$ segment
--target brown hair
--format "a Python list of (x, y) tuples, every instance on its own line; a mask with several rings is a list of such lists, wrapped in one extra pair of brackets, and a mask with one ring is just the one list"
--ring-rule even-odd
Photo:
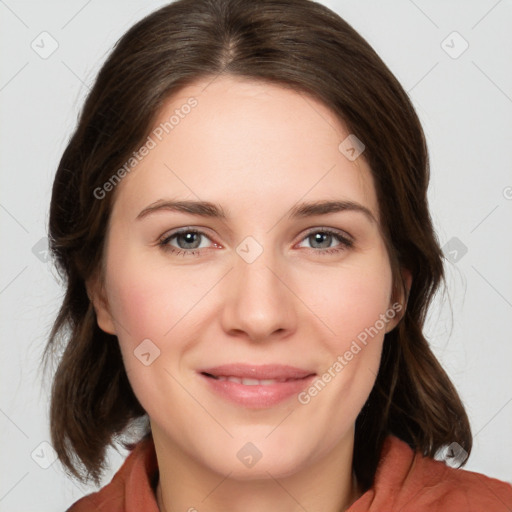
[(364, 156), (371, 168), (378, 197), (383, 230), (392, 266), (395, 296), (404, 288), (400, 267), (408, 269), (413, 276), (406, 311), (398, 326), (385, 337), (381, 365), (374, 388), (356, 421), (354, 471), (363, 489), (371, 487), (384, 438), (392, 433), (431, 458), (441, 448), (456, 441), (469, 453), (473, 444), (467, 414), (451, 382), (433, 354), (422, 332), (428, 307), (443, 278), (443, 256), (431, 223), (427, 201), (429, 170), (425, 138), (415, 110), (402, 87), (367, 42), (339, 16), (322, 5), (308, 0), (179, 0), (142, 19), (122, 37), (103, 66), (86, 101), (76, 129), (62, 157), (54, 181), (49, 224), (50, 245), (58, 267), (66, 282), (66, 293), (46, 347), (46, 358), (61, 345), (63, 352), (53, 382), (51, 408), (51, 431), (53, 445), (65, 467), (76, 477), (98, 481), (104, 467), (105, 451), (117, 436), (128, 430), (132, 421), (145, 415), (128, 382), (116, 337), (99, 330), (84, 284), (101, 266), (105, 235), (114, 196), (112, 192), (100, 201), (92, 192), (103, 185), (144, 141), (163, 102), (182, 87), (201, 78), (214, 77), (222, 73), (279, 84), (312, 95), (329, 107), (366, 146)]

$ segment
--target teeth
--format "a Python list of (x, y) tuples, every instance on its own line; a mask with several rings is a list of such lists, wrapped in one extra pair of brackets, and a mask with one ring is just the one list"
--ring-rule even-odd
[(215, 378), (220, 381), (228, 381), (249, 386), (261, 385), (266, 386), (281, 382), (285, 382), (287, 379), (263, 379), (261, 380), (249, 378), (239, 378), (231, 376), (228, 377), (224, 376), (219, 376)]
[(241, 380), (241, 383), (244, 385), (251, 385), (249, 386), (257, 385), (261, 385), (259, 380), (255, 379), (245, 378)]

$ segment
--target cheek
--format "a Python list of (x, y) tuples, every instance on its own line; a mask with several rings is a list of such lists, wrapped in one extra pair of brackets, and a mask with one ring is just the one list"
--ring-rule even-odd
[(330, 333), (333, 347), (339, 351), (347, 349), (352, 340), (356, 339), (358, 335), (375, 326), (379, 330), (385, 331), (381, 316), (392, 307), (390, 303), (392, 284), (392, 276), (390, 267), (386, 256), (383, 254), (376, 258), (372, 256), (371, 261), (358, 260), (355, 264), (348, 264), (335, 269), (331, 272), (308, 277), (309, 285), (307, 289), (313, 290), (311, 309), (318, 313), (318, 317), (324, 322)]
[[(373, 386), (379, 368), (383, 342), (388, 322), (395, 317), (396, 312), (390, 303), (392, 284), (392, 275), (386, 253), (382, 252), (378, 257), (373, 256), (371, 261), (358, 260), (356, 264), (343, 266), (335, 270), (331, 275), (314, 280), (318, 286), (314, 295), (314, 308), (324, 325), (328, 327), (328, 336), (324, 338), (324, 349), (328, 355), (319, 377), (320, 383), (306, 391), (307, 395), (303, 396), (303, 403), (307, 403), (320, 393), (324, 397), (316, 404), (320, 409), (327, 408), (324, 412), (326, 417), (334, 410), (339, 410), (336, 414), (341, 429), (348, 419), (355, 421), (355, 417), (366, 400)], [(341, 408), (335, 405), (341, 403), (345, 405)], [(324, 387), (329, 389), (328, 393), (323, 392)]]
[(145, 338), (163, 339), (194, 306), (205, 292), (204, 286), (199, 286), (183, 279), (179, 271), (172, 272), (169, 268), (156, 268), (154, 262), (141, 261), (136, 259), (131, 261), (126, 258), (122, 265), (113, 265), (109, 271), (109, 280), (108, 284), (110, 309), (118, 329), (118, 335), (122, 343), (129, 339), (131, 343), (138, 343)]
[(165, 409), (165, 395), (154, 390), (168, 389), (170, 377), (168, 371), (173, 375), (182, 355), (186, 348), (186, 338), (180, 330), (182, 326), (180, 321), (192, 307), (199, 291), (184, 287), (185, 283), (173, 280), (168, 270), (164, 275), (160, 270), (137, 259), (130, 260), (127, 256), (122, 264), (110, 266), (107, 285), (109, 291), (108, 298), (127, 375), (133, 390), (139, 401), (150, 416), (157, 415), (159, 409)]
[(191, 273), (151, 259), (146, 258), (142, 255), (124, 251), (122, 255), (113, 253), (107, 263), (107, 282), (108, 298), (126, 371), (135, 393), (144, 407), (148, 406), (150, 410), (157, 397), (154, 389), (162, 389), (169, 384), (169, 371), (174, 374), (183, 363), (184, 355), (200, 337), (201, 322), (191, 322), (199, 313), (207, 301), (200, 302), (218, 280), (218, 276), (203, 272), (201, 278), (191, 279)]
[(325, 437), (325, 447), (333, 446), (337, 439), (351, 428), (373, 387), (379, 368), (384, 337), (386, 329), (386, 320), (391, 320), (396, 313), (389, 301), (392, 281), (391, 271), (386, 258), (374, 259), (375, 264), (359, 267), (347, 266), (333, 274), (331, 279), (323, 279), (325, 294), (316, 293), (318, 311), (322, 311), (321, 318), (323, 323), (329, 327), (330, 335), (324, 338), (322, 348), (325, 352), (324, 365), (319, 373), (316, 381), (299, 396), (299, 402), (315, 411), (314, 415), (333, 427)]

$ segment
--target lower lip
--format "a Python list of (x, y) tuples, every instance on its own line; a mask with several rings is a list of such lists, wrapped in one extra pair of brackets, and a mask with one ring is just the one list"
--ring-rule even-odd
[(268, 408), (299, 394), (305, 388), (311, 383), (315, 376), (313, 375), (300, 379), (283, 382), (279, 382), (269, 385), (246, 385), (226, 380), (222, 381), (200, 374), (210, 388), (222, 397), (242, 406), (250, 408)]

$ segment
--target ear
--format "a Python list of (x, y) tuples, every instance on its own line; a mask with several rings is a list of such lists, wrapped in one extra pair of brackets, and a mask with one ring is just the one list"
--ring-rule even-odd
[(391, 301), (389, 305), (390, 310), (395, 311), (395, 316), (391, 319), (389, 321), (386, 328), (386, 333), (392, 331), (404, 316), (406, 311), (408, 298), (412, 283), (412, 276), (410, 271), (402, 267), (401, 272), (403, 287), (401, 287), (397, 294), (393, 294)]
[(116, 330), (105, 290), (103, 284), (102, 280), (97, 273), (96, 275), (90, 278), (86, 283), (86, 288), (89, 299), (92, 303), (95, 311), (97, 323), (100, 329), (109, 334), (116, 335)]

